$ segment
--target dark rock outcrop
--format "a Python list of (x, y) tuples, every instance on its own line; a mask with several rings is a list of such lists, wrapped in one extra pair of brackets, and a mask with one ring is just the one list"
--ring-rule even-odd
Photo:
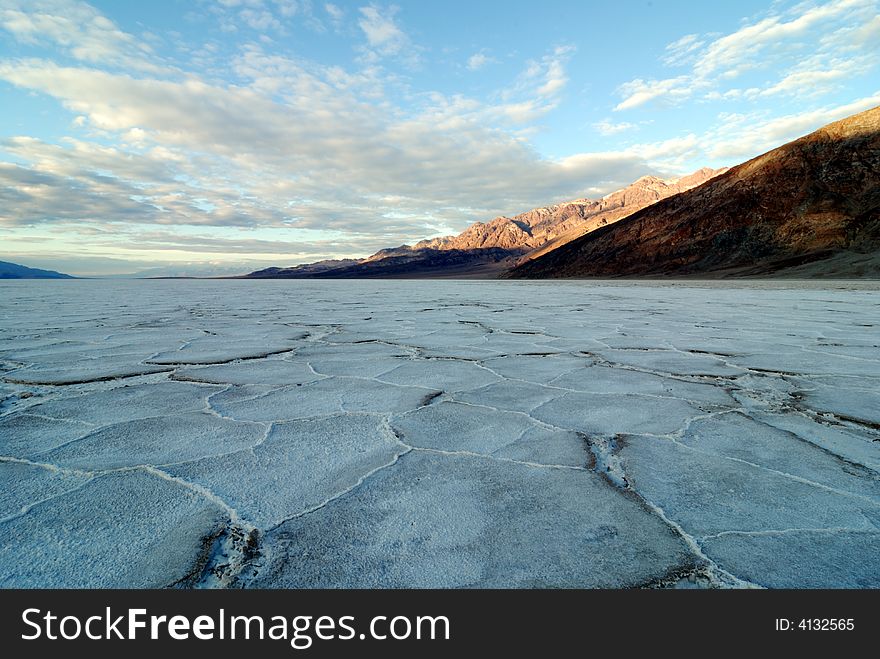
[(418, 278), (469, 277), (494, 278), (513, 266), (523, 250), (508, 250), (496, 248), (470, 250), (446, 250), (430, 249), (410, 250), (376, 259), (368, 259), (346, 266), (316, 271), (293, 268), (278, 269), (273, 268), (252, 273), (247, 278)]
[(9, 262), (0, 261), (0, 279), (73, 279), (74, 277), (70, 275), (54, 271), (32, 268)]
[(272, 267), (250, 273), (246, 277), (255, 278), (282, 278), (308, 276), (314, 275), (337, 268), (346, 267), (360, 262), (355, 259), (341, 259), (339, 260), (325, 260), (313, 263), (305, 264), (289, 267)]
[(476, 222), (456, 236), (447, 236), (424, 240), (415, 244), (383, 249), (362, 260), (325, 261), (286, 268), (269, 268), (246, 275), (251, 278), (378, 277), (496, 277), (519, 262), (534, 258), (589, 232), (617, 221), (638, 210), (665, 198), (691, 188), (724, 171), (704, 168), (682, 179), (664, 180), (651, 176), (642, 177), (632, 184), (598, 200), (581, 199), (531, 210), (511, 218), (500, 216), (488, 222)]
[[(508, 277), (652, 276), (713, 274), (718, 275), (762, 275), (796, 268), (806, 276), (822, 274), (822, 260), (834, 265), (834, 276), (870, 276), (878, 261), (870, 256), (880, 250), (880, 106), (826, 126), (810, 134), (739, 165), (693, 189), (658, 202), (610, 226), (600, 228), (512, 270)], [(859, 272), (848, 272), (846, 263), (861, 263)]]

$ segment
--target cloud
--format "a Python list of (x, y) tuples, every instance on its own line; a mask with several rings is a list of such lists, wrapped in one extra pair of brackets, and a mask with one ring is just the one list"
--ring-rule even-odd
[(238, 14), (238, 18), (251, 28), (259, 31), (278, 30), (282, 30), (282, 24), (271, 12), (264, 9), (248, 9), (241, 10)]
[[(285, 18), (289, 18), (294, 16), (301, 10), (301, 3), (297, 0), (273, 0), (274, 5), (281, 16)], [(307, 0), (306, 2), (302, 3), (304, 9), (308, 11), (310, 4)]]
[(385, 56), (396, 55), (405, 47), (409, 45), (408, 37), (395, 21), (394, 17), (398, 10), (397, 6), (393, 6), (383, 9), (374, 4), (359, 9), (361, 16), (357, 23), (363, 32), (371, 49), (375, 52)]
[[(647, 163), (635, 152), (618, 159), (589, 155), (564, 163), (542, 158), (528, 145), (491, 124), (506, 113), (535, 113), (536, 107), (519, 108), (515, 102), (489, 107), (468, 99), (431, 95), (418, 112), (377, 111), (377, 102), (361, 91), (367, 80), (353, 82), (333, 69), (308, 69), (297, 62), (251, 49), (233, 64), (249, 85), (214, 85), (190, 75), (178, 80), (141, 78), (78, 67), (63, 67), (41, 59), (0, 63), (0, 78), (20, 87), (52, 95), (93, 128), (122, 141), (110, 151), (78, 140), (61, 145), (14, 139), (2, 147), (26, 164), (2, 173), (10, 199), (0, 213), (2, 222), (35, 223), (80, 220), (253, 227), (259, 226), (344, 232), (357, 244), (360, 233), (392, 241), (422, 237), (431, 226), (463, 227), (467, 222), (504, 212), (516, 212), (551, 201), (582, 196), (585, 189), (620, 187), (644, 173)], [(537, 94), (561, 74), (554, 64), (563, 53), (555, 51), (532, 72), (532, 92)], [(26, 174), (52, 177), (42, 190), (29, 189), (20, 179)]]
[(637, 130), (638, 125), (628, 122), (622, 122), (614, 123), (607, 119), (594, 123), (593, 126), (602, 136), (610, 136), (629, 131)]
[[(542, 97), (553, 97), (562, 91), (568, 82), (568, 78), (565, 69), (565, 65), (576, 50), (575, 46), (556, 46), (551, 53), (543, 57), (537, 71), (541, 72), (542, 67), (544, 80), (542, 85), (537, 90), (537, 94)], [(531, 67), (528, 72), (535, 71)]]
[(635, 79), (619, 86), (617, 93), (625, 99), (614, 107), (614, 111), (628, 110), (641, 106), (649, 102), (659, 99), (672, 103), (690, 96), (693, 82), (686, 75), (663, 80), (649, 80)]
[(495, 61), (492, 57), (488, 56), (483, 50), (470, 56), (467, 61), (467, 68), (472, 71), (476, 71)]
[(263, 33), (261, 37), (265, 40), (270, 38), (267, 33), (286, 35), (291, 22), (296, 16), (308, 28), (317, 32), (322, 32), (326, 29), (318, 18), (314, 15), (311, 0), (217, 0), (208, 6), (208, 12), (219, 19), (221, 31), (233, 33), (244, 27)]
[[(30, 231), (32, 235), (90, 236), (87, 243), (108, 250), (126, 240), (136, 254), (161, 253), (177, 259), (200, 254), (228, 258), (244, 253), (267, 256), (275, 244), (293, 262), (333, 256), (365, 255), (379, 247), (462, 229), (470, 222), (573, 198), (602, 196), (647, 173), (682, 174), (693, 160), (746, 158), (866, 103), (776, 119), (756, 113), (719, 118), (720, 128), (623, 146), (616, 151), (575, 153), (565, 158), (542, 157), (525, 136), (565, 98), (574, 48), (562, 44), (527, 62), (511, 83), (485, 98), (412, 89), (410, 82), (367, 57), (348, 66), (323, 64), (306, 58), (286, 56), (281, 48), (248, 42), (220, 59), (212, 59), (207, 73), (168, 67), (137, 38), (124, 32), (107, 39), (108, 57), (99, 63), (49, 27), (33, 31), (25, 25), (42, 25), (36, 16), (8, 23), (19, 41), (29, 39), (57, 50), (61, 58), (0, 59), (0, 78), (25, 93), (44, 94), (69, 112), (71, 137), (53, 141), (18, 135), (0, 140), (0, 221), (5, 233)], [(655, 102), (671, 102), (686, 94), (728, 94), (747, 101), (761, 94), (789, 95), (822, 70), (828, 75), (814, 84), (832, 85), (870, 66), (862, 51), (836, 58), (823, 54), (834, 45), (820, 41), (815, 51), (765, 87), (727, 89), (696, 80), (692, 71), (663, 80), (636, 79), (623, 86), (619, 110)], [(413, 45), (397, 21), (396, 9), (369, 5), (350, 18), (361, 23), (365, 48), (376, 57), (406, 58)], [(310, 11), (306, 2), (284, 5), (268, 0), (226, 0), (215, 6), (237, 18), (242, 11), (271, 11), (275, 19), (303, 20)], [(54, 1), (53, 16), (80, 16), (73, 31), (87, 36), (96, 14), (81, 3)], [(605, 119), (592, 125), (602, 135), (626, 135), (644, 122)], [(681, 42), (669, 52), (693, 62), (707, 50), (702, 37)], [(860, 47), (852, 31), (846, 47)], [(14, 11), (28, 13), (28, 6), (16, 4)], [(98, 20), (98, 28), (120, 31)]]
[(519, 125), (532, 123), (557, 107), (568, 81), (565, 66), (576, 50), (573, 46), (566, 45), (555, 47), (539, 60), (530, 60), (515, 81), (500, 94), (501, 101), (485, 111), (486, 116), (501, 118), (505, 122)]
[[(880, 23), (877, 16), (880, 6), (876, 0), (836, 0), (820, 5), (801, 3), (791, 8), (748, 23), (734, 32), (718, 37), (689, 34), (667, 45), (662, 61), (668, 66), (690, 66), (689, 72), (675, 77), (648, 80), (636, 78), (619, 86), (617, 91), (622, 99), (615, 107), (615, 111), (631, 110), (653, 102), (677, 105), (700, 91), (708, 101), (734, 97), (748, 99), (777, 94), (805, 97), (826, 93), (838, 82), (854, 75), (862, 75), (875, 68), (880, 58), (880, 39), (871, 38), (880, 32)], [(745, 89), (729, 89), (731, 82), (752, 72), (773, 67), (783, 72), (778, 80)]]
[(63, 146), (50, 144), (31, 137), (12, 137), (0, 143), (1, 150), (29, 164), (25, 166), (0, 162), (0, 197), (3, 201), (0, 211), (0, 224), (7, 226), (31, 225), (69, 221), (139, 223), (166, 225), (258, 226), (283, 224), (285, 216), (267, 206), (252, 202), (243, 204), (241, 194), (220, 178), (209, 179), (199, 174), (206, 163), (191, 160), (160, 146), (135, 152), (67, 138)]
[(562, 62), (558, 60), (553, 60), (548, 66), (546, 79), (545, 83), (538, 88), (537, 92), (540, 97), (551, 97), (562, 91), (568, 82), (568, 77), (566, 76)]
[(758, 66), (763, 59), (762, 54), (770, 48), (778, 48), (779, 44), (811, 36), (813, 29), (843, 15), (850, 16), (853, 10), (860, 10), (877, 5), (871, 0), (837, 0), (820, 6), (800, 5), (793, 10), (795, 14), (788, 20), (780, 15), (768, 17), (712, 42), (701, 55), (694, 66), (694, 70), (697, 75), (703, 77), (720, 72), (729, 77), (739, 75), (744, 70)]
[(817, 63), (817, 68), (811, 68), (809, 64), (791, 71), (776, 83), (763, 89), (752, 92), (748, 95), (756, 94), (762, 96), (785, 95), (802, 97), (807, 96), (817, 96), (829, 93), (839, 83), (847, 80), (866, 71), (874, 65), (874, 60), (861, 58), (828, 63), (827, 68), (820, 68), (822, 63)]
[(707, 155), (714, 158), (723, 158), (735, 162), (760, 154), (813, 131), (829, 123), (880, 105), (880, 89), (874, 94), (843, 105), (836, 105), (809, 111), (772, 118), (763, 117), (758, 113), (742, 114), (727, 114), (721, 116), (721, 127), (709, 133), (704, 139), (708, 146), (706, 150)]
[(697, 52), (705, 45), (706, 41), (702, 39), (696, 34), (690, 34), (682, 37), (666, 46), (666, 55), (663, 56), (663, 62), (669, 66), (679, 66), (684, 65), (693, 61)]
[[(566, 84), (565, 64), (574, 50), (566, 45), (553, 48), (542, 58), (528, 63), (519, 78), (494, 103), (434, 93), (407, 98), (407, 108), (391, 102), (384, 89), (394, 79), (369, 63), (355, 70), (288, 58), (249, 44), (226, 62), (237, 84), (177, 70), (113, 72), (90, 65), (64, 66), (46, 59), (0, 60), (0, 78), (24, 90), (46, 94), (58, 100), (74, 116), (76, 129), (116, 145), (108, 147), (76, 138), (54, 144), (24, 137), (7, 140), (0, 148), (17, 162), (0, 171), (4, 197), (0, 220), (5, 226), (45, 226), (68, 223), (165, 226), (200, 226), (284, 229), (317, 254), (332, 233), (335, 253), (362, 253), (365, 245), (416, 240), (444, 228), (462, 229), (471, 221), (502, 213), (513, 213), (554, 200), (581, 197), (587, 189), (608, 191), (644, 174), (646, 161), (632, 153), (619, 158), (588, 154), (568, 163), (544, 158), (508, 127), (534, 120), (556, 106)], [(408, 39), (396, 22), (396, 8), (362, 7), (360, 24), (371, 50), (402, 55)], [(258, 11), (273, 5), (259, 0), (225, 0), (223, 12)], [(137, 46), (137, 40), (128, 36), (123, 41)]]
[(685, 163), (692, 160), (701, 153), (701, 139), (696, 135), (691, 133), (687, 135), (673, 138), (654, 143), (647, 143), (628, 147), (630, 152), (637, 154), (648, 162), (655, 163), (655, 170), (660, 162), (665, 167), (676, 167), (680, 169)]
[(155, 71), (159, 68), (152, 58), (152, 48), (121, 30), (118, 26), (87, 3), (71, 0), (3, 0), (0, 10), (0, 27), (21, 43), (37, 45), (54, 45), (73, 58), (88, 63), (119, 66), (141, 70)]
[[(121, 246), (114, 234), (109, 233), (101, 239), (90, 241), (96, 247), (116, 250), (121, 249), (150, 253), (155, 252), (176, 252), (247, 256), (272, 255), (300, 255), (307, 258), (314, 254), (327, 254), (329, 259), (336, 250), (346, 251), (351, 248), (351, 244), (344, 241), (315, 241), (272, 239), (258, 239), (242, 236), (224, 237), (195, 233), (180, 234), (170, 231), (127, 231), (125, 235), (125, 241)], [(380, 241), (366, 240), (361, 243), (362, 248), (372, 249), (376, 251), (388, 245)]]
[(335, 23), (339, 23), (343, 20), (345, 15), (345, 11), (337, 5), (330, 3), (325, 3), (324, 8), (326, 12)]
[(235, 8), (245, 6), (262, 6), (262, 0), (216, 0), (218, 4), (224, 7), (231, 8)]
[(849, 43), (856, 47), (864, 46), (873, 44), (876, 49), (876, 43), (880, 42), (880, 14), (873, 18), (851, 29), (849, 34), (846, 35)]

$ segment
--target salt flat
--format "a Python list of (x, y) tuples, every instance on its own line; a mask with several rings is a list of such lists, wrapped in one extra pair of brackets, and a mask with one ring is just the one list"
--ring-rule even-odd
[(269, 281), (81, 281), (0, 281), (0, 587), (622, 587), (647, 586), (880, 587), (880, 293), (871, 282)]

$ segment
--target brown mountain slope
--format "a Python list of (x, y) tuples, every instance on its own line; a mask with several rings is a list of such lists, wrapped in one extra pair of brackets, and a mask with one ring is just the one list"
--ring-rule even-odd
[(566, 207), (577, 205), (582, 209), (576, 218), (573, 212), (568, 217), (549, 225), (549, 230), (545, 230), (539, 234), (542, 239), (533, 250), (522, 258), (521, 262), (535, 259), (581, 236), (622, 219), (639, 210), (660, 200), (693, 188), (726, 171), (726, 169), (717, 169), (703, 168), (681, 179), (664, 180), (651, 176), (642, 177), (629, 186), (610, 194), (598, 201), (582, 200), (561, 206), (562, 213), (566, 211)]
[[(834, 257), (838, 277), (847, 274), (840, 265), (880, 249), (880, 106), (832, 124), (738, 166), (700, 186), (654, 204), (609, 227), (599, 229), (510, 271), (510, 277), (570, 277), (585, 276), (723, 274), (765, 274)], [(822, 272), (818, 264), (805, 271)]]
[(626, 187), (598, 200), (580, 199), (531, 210), (510, 218), (501, 215), (488, 222), (476, 222), (456, 236), (447, 236), (419, 242), (412, 249), (468, 250), (494, 248), (513, 250), (529, 249), (544, 252), (597, 228), (611, 223), (657, 201), (696, 186), (726, 170), (704, 168), (680, 179), (665, 180), (652, 176), (645, 176)]
[(329, 261), (284, 268), (268, 268), (244, 276), (253, 278), (370, 277), (384, 276), (405, 277), (426, 277), (467, 276), (493, 278), (534, 254), (542, 254), (599, 227), (605, 226), (659, 200), (691, 188), (724, 171), (704, 168), (680, 179), (664, 180), (651, 176), (642, 177), (630, 185), (598, 200), (581, 199), (531, 210), (511, 218), (501, 216), (485, 223), (477, 221), (460, 234), (424, 240), (415, 244), (383, 249), (364, 259), (335, 262)]
[(467, 250), (448, 249), (444, 250), (432, 249), (410, 250), (388, 249), (382, 258), (373, 258), (350, 262), (344, 265), (319, 269), (309, 268), (270, 268), (245, 275), (249, 278), (331, 278), (348, 279), (371, 278), (495, 278), (512, 267), (523, 252), (492, 247), (483, 249)]

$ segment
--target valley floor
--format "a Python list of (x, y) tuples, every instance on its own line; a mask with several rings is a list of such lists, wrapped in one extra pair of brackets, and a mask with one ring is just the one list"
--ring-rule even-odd
[(0, 282), (0, 587), (750, 587), (880, 587), (880, 297), (877, 282), (317, 281), (78, 281)]

